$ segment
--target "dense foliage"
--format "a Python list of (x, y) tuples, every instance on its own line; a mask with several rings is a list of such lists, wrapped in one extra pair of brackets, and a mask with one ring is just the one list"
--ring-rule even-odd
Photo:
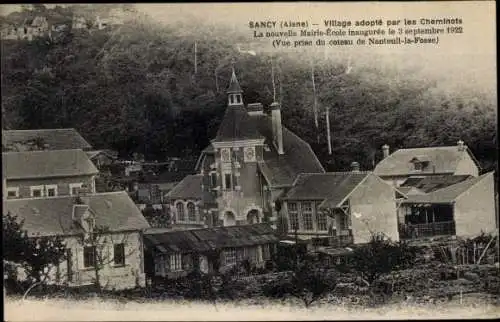
[[(2, 97), (3, 127), (17, 129), (75, 127), (97, 148), (116, 149), (123, 155), (142, 153), (148, 159), (162, 159), (168, 156), (196, 156), (214, 136), (226, 106), (225, 88), (228, 84), (231, 62), (233, 58), (246, 102), (261, 102), (266, 106), (274, 99), (270, 56), (264, 53), (253, 56), (239, 52), (234, 45), (242, 40), (237, 33), (206, 25), (174, 27), (155, 25), (134, 15), (125, 25), (105, 30), (71, 30), (51, 39), (37, 39), (31, 42), (19, 41), (2, 41)], [(461, 138), (467, 143), (487, 171), (496, 167), (496, 101), (475, 92), (443, 94), (435, 81), (402, 76), (393, 71), (375, 66), (358, 67), (348, 74), (342, 73), (345, 64), (322, 58), (315, 59), (315, 82), (319, 112), (319, 132), (314, 126), (311, 66), (292, 55), (283, 55), (274, 61), (276, 99), (282, 102), (284, 124), (310, 143), (323, 164), (330, 170), (344, 170), (356, 159), (363, 169), (371, 169), (381, 157), (380, 147), (387, 142), (392, 149), (403, 147), (453, 145)], [(325, 112), (328, 106), (330, 115), (333, 153), (329, 156), (326, 143)], [(194, 47), (196, 41), (196, 65)]]
[(62, 239), (58, 237), (45, 236), (41, 237), (29, 237), (23, 226), (25, 221), (19, 220), (17, 216), (8, 213), (3, 215), (3, 260), (8, 262), (16, 266), (24, 268), (27, 279), (36, 282), (46, 282), (51, 270), (65, 259), (66, 251), (64, 243)]

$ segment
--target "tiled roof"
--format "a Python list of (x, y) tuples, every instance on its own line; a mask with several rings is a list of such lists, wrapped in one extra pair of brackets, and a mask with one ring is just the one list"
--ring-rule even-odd
[(461, 182), (472, 177), (473, 176), (467, 175), (430, 175), (432, 176), (420, 177), (411, 177), (401, 184), (400, 188), (403, 187), (413, 187), (418, 189), (424, 192), (424, 193), (428, 193), (451, 185)]
[(324, 173), (325, 171), (309, 144), (300, 138), (295, 134), (284, 126), (282, 129), (284, 154), (279, 155), (273, 143), (272, 124), (270, 115), (255, 115), (251, 117), (255, 126), (266, 139), (265, 142), (271, 151), (264, 151), (263, 157), (264, 161), (258, 165), (264, 176), (271, 186), (291, 186), (299, 173)]
[(473, 186), (488, 176), (493, 175), (493, 171), (482, 175), (478, 177), (471, 177), (467, 179), (440, 189), (434, 190), (426, 194), (412, 195), (402, 202), (404, 203), (451, 203), (455, 201), (461, 194), (465, 192)]
[(263, 139), (262, 135), (259, 134), (246, 110), (243, 105), (233, 105), (227, 107), (226, 111), (215, 138), (213, 142), (233, 141), (244, 140)]
[[(413, 175), (420, 174), (439, 174), (454, 173), (460, 161), (468, 154), (477, 163), (467, 147), (460, 151), (459, 146), (450, 146), (446, 147), (432, 147), (405, 149), (399, 149), (378, 163), (374, 171), (375, 174), (381, 176)], [(410, 162), (415, 158), (424, 161), (429, 162), (428, 166), (421, 171), (414, 171), (414, 165)]]
[(2, 145), (7, 147), (10, 145), (17, 143), (21, 143), (34, 140), (34, 139), (39, 138), (46, 144), (47, 144), (46, 149), (51, 150), (78, 149), (82, 149), (87, 150), (93, 147), (73, 128), (67, 128), (65, 129), (48, 129), (26, 130), (6, 130), (2, 131)]
[[(4, 211), (9, 211), (20, 218), (25, 220), (24, 227), (30, 234), (45, 235), (72, 235), (82, 233), (81, 227), (72, 220), (73, 212), (73, 207), (76, 203), (76, 198), (69, 196), (61, 196), (59, 197), (23, 199), (12, 199), (4, 201)], [(126, 192), (116, 192), (93, 194), (81, 197), (84, 203), (88, 205), (91, 213), (95, 215), (95, 221), (97, 226), (104, 226), (115, 232), (125, 231), (142, 230), (150, 227), (140, 211), (130, 198)]]
[[(258, 245), (277, 242), (278, 239), (274, 231), (268, 224), (263, 223), (261, 224), (235, 226), (195, 229), (183, 231), (167, 232), (155, 234), (147, 233), (144, 235), (146, 240), (149, 245), (154, 246), (161, 251), (167, 252), (189, 252), (196, 251), (203, 252), (214, 248), (219, 249), (231, 247), (240, 247)], [(162, 246), (162, 250), (159, 246)]]
[(202, 183), (203, 177), (200, 173), (195, 175), (188, 175), (171, 190), (167, 193), (166, 197), (174, 199), (203, 199)]
[(285, 195), (284, 200), (315, 200), (322, 201), (320, 207), (334, 208), (339, 206), (342, 201), (371, 173), (364, 172), (329, 172), (331, 173), (301, 174), (299, 175), (292, 189)]
[(97, 169), (84, 151), (79, 149), (73, 150), (54, 150), (38, 151), (16, 152), (8, 152), (2, 153), (2, 170), (6, 179), (21, 179), (38, 178), (61, 177), (87, 175), (91, 175), (99, 173)]

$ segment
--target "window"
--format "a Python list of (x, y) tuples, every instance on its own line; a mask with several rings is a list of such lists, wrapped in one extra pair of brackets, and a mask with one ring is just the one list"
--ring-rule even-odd
[(94, 246), (87, 246), (89, 247), (84, 247), (84, 267), (87, 268), (94, 267), (95, 265), (95, 255), (96, 247)]
[(82, 185), (82, 183), (71, 183), (73, 184), (69, 184), (70, 194), (71, 195), (78, 195), (81, 189)]
[(46, 190), (46, 195), (50, 197), (57, 196), (57, 185), (47, 185), (45, 186)]
[(341, 214), (340, 217), (340, 229), (343, 230), (348, 229), (349, 224), (348, 215), (344, 214)]
[(169, 258), (170, 260), (170, 271), (178, 271), (182, 270), (182, 254), (180, 253), (174, 253), (176, 254), (171, 254)]
[(233, 177), (233, 183), (236, 188), (238, 185), (238, 178), (235, 174)]
[(304, 202), (302, 205), (302, 212), (303, 228), (304, 230), (311, 231), (313, 230), (312, 211), (312, 207), (311, 202)]
[(416, 162), (415, 160), (414, 165), (414, 170), (417, 171), (422, 171), (422, 163), (420, 162)]
[(30, 186), (31, 197), (43, 197), (43, 193), (44, 187), (42, 186), (32, 186), (31, 188)]
[(19, 188), (17, 187), (15, 188), (7, 188), (7, 197), (10, 198), (18, 198), (19, 196)]
[(236, 249), (234, 248), (229, 248), (225, 250), (224, 249), (224, 254), (225, 264), (228, 265), (232, 265), (236, 264)]
[(210, 177), (211, 187), (214, 188), (217, 186), (217, 174), (216, 172), (212, 172), (211, 174), (210, 172)]
[(184, 204), (180, 202), (179, 202), (176, 204), (177, 216), (178, 221), (185, 221), (185, 215), (184, 208)]
[(225, 189), (228, 190), (232, 190), (232, 175), (229, 173), (225, 173), (224, 175)]
[(123, 243), (118, 243), (120, 244), (114, 244), (113, 257), (115, 266), (124, 266), (125, 264), (125, 248)]
[(290, 225), (290, 229), (293, 230), (299, 229), (298, 217), (297, 204), (295, 203), (288, 203), (288, 213)]
[(188, 220), (192, 222), (196, 222), (196, 210), (195, 205), (191, 202), (187, 204), (188, 216)]
[(241, 103), (241, 96), (240, 95), (236, 95), (236, 103)]
[(320, 211), (319, 210), (316, 214), (317, 224), (317, 229), (320, 231), (327, 231), (327, 218), (325, 213)]
[(262, 248), (263, 260), (267, 260), (266, 261), (271, 259), (270, 250), (270, 246), (269, 244), (266, 244), (262, 245)]

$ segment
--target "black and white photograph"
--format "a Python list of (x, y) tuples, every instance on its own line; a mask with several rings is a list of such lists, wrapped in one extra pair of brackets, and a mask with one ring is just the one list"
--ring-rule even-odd
[(399, 2), (339, 2), (60, 3), (0, 4), (1, 49), (3, 269), (4, 320), (9, 321), (235, 321), (500, 318), (500, 293), (498, 183), (496, 3), (492, 1), (441, 1)]

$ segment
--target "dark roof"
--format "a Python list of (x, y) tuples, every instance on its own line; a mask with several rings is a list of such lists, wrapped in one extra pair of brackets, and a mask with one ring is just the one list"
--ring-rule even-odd
[(203, 195), (202, 186), (203, 175), (199, 174), (194, 175), (188, 175), (171, 190), (167, 193), (166, 197), (173, 199), (203, 199)]
[[(378, 163), (374, 170), (374, 173), (381, 176), (414, 175), (418, 173), (425, 174), (439, 174), (454, 173), (460, 161), (468, 154), (479, 167), (479, 165), (467, 147), (461, 149), (457, 146), (449, 146), (447, 147), (432, 147), (405, 149), (399, 149)], [(415, 158), (422, 161), (429, 162), (428, 166), (421, 171), (415, 171), (412, 162)]]
[(2, 131), (2, 145), (7, 147), (10, 145), (17, 143), (21, 143), (39, 138), (43, 140), (43, 143), (47, 144), (46, 149), (51, 150), (78, 149), (82, 149), (87, 150), (93, 147), (73, 128), (67, 128), (65, 129), (48, 129), (26, 130), (6, 130)]
[(432, 176), (420, 177), (411, 177), (401, 184), (400, 188), (403, 187), (413, 187), (418, 189), (426, 193), (434, 191), (463, 181), (472, 177), (473, 176), (467, 175), (430, 175)]
[(346, 197), (371, 173), (363, 172), (329, 172), (331, 173), (300, 174), (297, 178), (292, 189), (285, 195), (284, 200), (317, 200), (322, 201), (321, 207), (330, 207), (334, 208), (339, 206)]
[(278, 240), (273, 229), (268, 224), (262, 223), (261, 224), (221, 227), (198, 229), (194, 229), (182, 231), (156, 233), (145, 233), (145, 239), (149, 245), (154, 246), (159, 250), (163, 252), (189, 252), (196, 251), (203, 252), (212, 249), (218, 249), (232, 247), (240, 247), (264, 244), (277, 242)]
[(279, 155), (273, 143), (272, 126), (271, 118), (266, 115), (256, 115), (251, 117), (259, 131), (266, 138), (265, 143), (269, 148), (269, 152), (264, 150), (263, 157), (264, 161), (259, 163), (259, 167), (269, 184), (276, 187), (283, 186), (291, 186), (299, 173), (324, 173), (325, 171), (309, 144), (300, 138), (295, 134), (284, 126), (282, 127), (283, 139), (283, 146), (284, 154)]
[(237, 79), (234, 68), (232, 71), (232, 73), (229, 86), (228, 85), (227, 93), (241, 93), (242, 91), (242, 90)]
[(37, 178), (60, 177), (87, 175), (91, 175), (99, 173), (97, 169), (84, 151), (79, 148), (74, 150), (54, 150), (38, 151), (16, 152), (6, 152), (2, 153), (2, 170), (6, 179), (22, 179)]
[(463, 193), (482, 180), (488, 176), (493, 175), (493, 172), (489, 172), (478, 177), (471, 177), (465, 180), (459, 182), (430, 192), (425, 194), (417, 194), (409, 196), (403, 203), (443, 203), (447, 204), (452, 203)]
[(114, 151), (110, 150), (93, 150), (89, 151), (86, 151), (87, 154), (90, 159), (92, 159), (97, 156), (101, 154), (106, 156), (114, 160), (116, 160), (118, 157), (118, 153)]
[[(73, 207), (76, 203), (76, 198), (69, 196), (60, 196), (58, 197), (19, 199), (12, 199), (4, 201), (5, 210), (25, 220), (24, 227), (30, 234), (49, 235), (72, 235), (82, 233), (81, 227), (72, 220), (73, 212)], [(143, 216), (141, 212), (130, 198), (125, 191), (117, 192), (103, 193), (87, 195), (81, 198), (85, 204), (89, 206), (91, 213), (95, 215), (95, 221), (97, 226), (104, 226), (115, 232), (141, 230), (149, 228), (149, 224)]]
[(243, 105), (229, 105), (226, 110), (224, 117), (213, 142), (230, 141), (242, 140), (263, 139), (262, 135), (259, 134), (246, 110)]

